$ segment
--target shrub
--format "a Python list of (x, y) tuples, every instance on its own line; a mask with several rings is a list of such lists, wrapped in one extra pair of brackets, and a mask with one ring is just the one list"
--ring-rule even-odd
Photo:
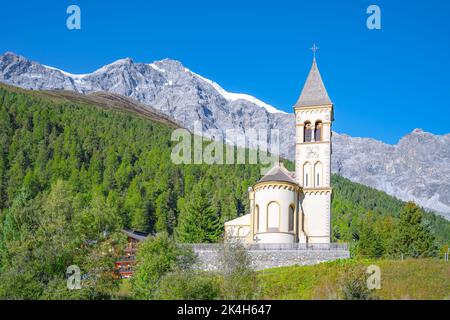
[(233, 242), (229, 243), (226, 243), (219, 252), (219, 257), (221, 268), (221, 273), (223, 278), (222, 289), (222, 298), (229, 300), (245, 300), (254, 298), (258, 291), (258, 281), (256, 273), (252, 268), (251, 264), (251, 260), (245, 247), (239, 242)]
[(212, 276), (202, 272), (197, 273), (192, 271), (177, 271), (167, 274), (162, 278), (158, 284), (158, 288), (154, 295), (154, 299), (167, 300), (213, 300), (218, 298), (220, 293), (220, 288), (217, 279)]
[(344, 300), (375, 300), (376, 298), (372, 290), (368, 289), (366, 279), (366, 275), (364, 267), (358, 267), (349, 267), (339, 281), (339, 286), (341, 293), (341, 298)]
[(159, 280), (167, 273), (179, 270), (188, 270), (195, 261), (195, 256), (191, 248), (180, 246), (175, 243), (173, 239), (169, 237), (167, 233), (161, 233), (154, 237), (150, 237), (140, 244), (137, 253), (137, 258), (136, 269), (131, 280), (132, 290), (136, 298), (143, 299), (151, 299), (156, 290)]

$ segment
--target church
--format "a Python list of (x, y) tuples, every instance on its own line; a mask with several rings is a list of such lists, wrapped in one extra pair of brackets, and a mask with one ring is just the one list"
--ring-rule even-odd
[(295, 157), (295, 172), (290, 172), (281, 164), (277, 164), (249, 190), (250, 213), (225, 223), (225, 237), (238, 239), (248, 244), (260, 243), (279, 244), (301, 243), (322, 244), (330, 244), (331, 236), (331, 156), (332, 152), (331, 139), (332, 132), (331, 127), (334, 119), (333, 106), (322, 80), (316, 61), (314, 57), (311, 69), (299, 98), (294, 106), (296, 131)]

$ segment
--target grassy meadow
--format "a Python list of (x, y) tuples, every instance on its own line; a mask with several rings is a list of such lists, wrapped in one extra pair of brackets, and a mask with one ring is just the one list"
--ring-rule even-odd
[(403, 261), (397, 260), (340, 260), (312, 266), (296, 266), (264, 270), (259, 273), (261, 289), (261, 299), (307, 299), (341, 299), (341, 284), (349, 273), (355, 270), (365, 270), (370, 265), (378, 265), (381, 270), (381, 289), (374, 292), (376, 299), (392, 299), (435, 300), (450, 299), (450, 262), (434, 259), (411, 259)]

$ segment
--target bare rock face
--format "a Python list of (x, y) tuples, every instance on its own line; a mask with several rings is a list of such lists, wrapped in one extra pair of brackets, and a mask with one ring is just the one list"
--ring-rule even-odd
[(431, 209), (442, 214), (449, 220), (450, 217), (450, 135), (434, 135), (417, 129), (402, 138), (397, 145), (388, 145), (372, 139), (362, 138), (355, 138), (345, 135), (334, 134), (333, 139), (334, 144), (332, 162), (332, 171), (348, 178), (353, 181), (373, 187), (403, 200), (411, 200), (426, 208)]
[[(128, 58), (119, 60), (88, 74), (75, 75), (31, 61), (23, 57), (8, 52), (0, 57), (0, 82), (35, 90), (69, 90), (85, 94), (102, 91), (118, 94), (134, 99), (169, 116), (182, 126), (192, 130), (196, 121), (201, 122), (203, 129), (212, 132), (211, 137), (216, 138), (224, 135), (228, 128), (243, 135), (251, 129), (262, 130), (278, 129), (280, 136), (280, 154), (290, 159), (295, 157), (295, 115), (282, 112), (252, 96), (227, 92), (216, 83), (190, 71), (177, 61), (166, 59), (149, 64), (137, 63)], [(416, 130), (403, 138), (397, 145), (388, 145), (369, 138), (355, 138), (345, 135), (333, 133), (333, 144), (332, 171), (352, 180), (384, 191), (403, 200), (412, 200), (421, 205), (450, 217), (450, 135), (439, 136)], [(247, 146), (256, 146), (256, 141), (249, 141)]]

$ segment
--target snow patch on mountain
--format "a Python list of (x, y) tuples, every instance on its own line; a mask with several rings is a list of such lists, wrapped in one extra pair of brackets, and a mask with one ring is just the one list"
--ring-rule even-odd
[(280, 113), (287, 114), (287, 113), (277, 109), (274, 107), (260, 100), (253, 96), (246, 94), (229, 92), (224, 89), (217, 83), (200, 75), (193, 72), (187, 68), (185, 68), (185, 71), (190, 73), (208, 83), (216, 90), (226, 99), (230, 101), (245, 100), (250, 102), (263, 108), (270, 113)]
[(75, 79), (81, 79), (89, 75), (90, 74), (75, 74), (69, 73), (57, 68), (45, 65), (41, 65), (44, 67), (51, 70), (57, 71), (68, 77)]
[(164, 73), (166, 72), (166, 70), (159, 68), (155, 63), (151, 63), (150, 65), (149, 63), (149, 66), (156, 70), (156, 71)]

